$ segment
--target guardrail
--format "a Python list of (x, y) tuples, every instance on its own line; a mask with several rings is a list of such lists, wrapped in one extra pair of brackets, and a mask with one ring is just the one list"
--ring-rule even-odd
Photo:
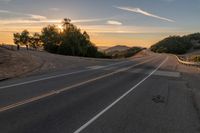
[(179, 63), (186, 65), (192, 66), (196, 66), (200, 67), (200, 63), (196, 62), (190, 62), (181, 60), (178, 56), (175, 55)]

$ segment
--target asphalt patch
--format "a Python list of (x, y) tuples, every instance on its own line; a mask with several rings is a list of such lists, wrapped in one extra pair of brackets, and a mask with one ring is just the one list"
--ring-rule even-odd
[(156, 103), (165, 103), (165, 97), (164, 97), (160, 95), (155, 95), (157, 96), (153, 96), (152, 101)]

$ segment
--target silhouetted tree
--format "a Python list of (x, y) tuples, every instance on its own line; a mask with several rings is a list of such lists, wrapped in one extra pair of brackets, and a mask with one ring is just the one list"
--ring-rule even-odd
[(14, 39), (14, 44), (18, 45), (17, 46), (17, 50), (20, 50), (20, 33), (15, 33), (13, 34), (14, 38), (13, 41)]
[(90, 39), (90, 37), (86, 31), (85, 32), (84, 30), (83, 35), (88, 42)]
[(45, 50), (49, 52), (56, 53), (57, 53), (57, 50), (60, 44), (61, 40), (60, 36), (59, 31), (56, 27), (55, 25), (50, 25), (42, 29), (41, 36), (41, 40), (43, 44)]
[[(62, 23), (63, 29), (63, 31), (59, 31), (59, 29), (54, 25), (50, 25), (42, 29), (41, 34), (36, 33), (32, 36), (29, 36), (29, 32), (26, 30), (23, 31), (20, 36), (20, 44), (28, 46), (28, 44), (32, 47), (36, 49), (42, 44), (45, 50), (52, 53), (56, 53), (66, 55), (78, 56), (93, 57), (105, 57), (104, 53), (99, 52), (96, 46), (90, 41), (90, 37), (85, 30), (82, 34), (80, 29), (76, 27), (72, 22), (71, 24), (71, 20), (67, 18), (65, 18)], [(16, 36), (15, 34), (16, 38), (17, 40), (17, 34)]]
[(71, 24), (71, 19), (65, 18), (64, 18), (62, 22), (63, 29), (66, 30), (70, 28)]
[(21, 45), (25, 45), (27, 50), (28, 50), (29, 42), (30, 37), (29, 36), (29, 32), (26, 30), (25, 30), (21, 33), (20, 38)]
[(30, 37), (29, 41), (30, 47), (31, 47), (37, 50), (39, 47), (42, 47), (42, 43), (40, 34), (38, 33), (34, 33), (33, 36)]

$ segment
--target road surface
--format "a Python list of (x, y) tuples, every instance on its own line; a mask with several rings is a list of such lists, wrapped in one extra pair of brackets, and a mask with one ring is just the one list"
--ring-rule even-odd
[(99, 65), (63, 71), (51, 72), (45, 74), (30, 76), (26, 78), (15, 79), (6, 81), (0, 83), (0, 132), (3, 133), (196, 133), (200, 132), (199, 110), (193, 95), (193, 89), (198, 90), (200, 85), (200, 81), (198, 69), (180, 65), (173, 56), (169, 55), (153, 54), (149, 56), (112, 63), (103, 63)]

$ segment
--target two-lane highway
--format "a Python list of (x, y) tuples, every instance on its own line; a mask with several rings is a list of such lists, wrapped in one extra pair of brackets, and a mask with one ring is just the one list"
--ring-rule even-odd
[(0, 132), (5, 133), (78, 133), (82, 132), (89, 133), (163, 133), (179, 133), (198, 132), (199, 124), (198, 115), (192, 103), (191, 92), (187, 87), (185, 82), (182, 77), (182, 73), (174, 69), (168, 67), (173, 57), (166, 55), (159, 55), (155, 54), (150, 56), (103, 66), (94, 66), (68, 73), (61, 73), (40, 78), (34, 77), (31, 81), (24, 78), (16, 80), (7, 81), (0, 84)]

